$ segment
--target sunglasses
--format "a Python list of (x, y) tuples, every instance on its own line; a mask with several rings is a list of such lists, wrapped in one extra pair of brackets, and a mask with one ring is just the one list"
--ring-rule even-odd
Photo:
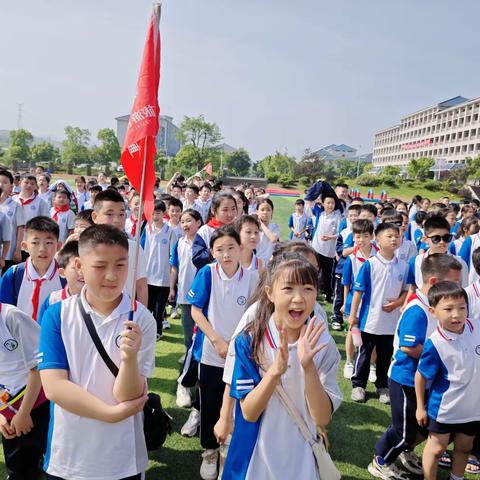
[(446, 234), (444, 235), (439, 235), (427, 236), (427, 238), (431, 240), (433, 244), (438, 244), (442, 241), (445, 243), (450, 243), (452, 239), (453, 235), (451, 234)]
[(390, 222), (387, 222), (394, 225), (398, 227), (400, 227), (404, 226), (404, 223), (401, 221), (394, 221)]

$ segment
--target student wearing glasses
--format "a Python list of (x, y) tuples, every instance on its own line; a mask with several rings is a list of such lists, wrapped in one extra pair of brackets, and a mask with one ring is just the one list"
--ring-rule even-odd
[[(410, 259), (409, 264), (409, 271), (407, 277), (407, 282), (410, 286), (412, 293), (423, 286), (423, 281), (421, 271), (423, 259), (434, 253), (443, 253), (452, 254), (448, 252), (453, 236), (450, 232), (450, 226), (448, 222), (443, 216), (437, 215), (433, 215), (424, 221), (424, 235), (422, 241), (428, 247), (427, 251), (416, 256)], [(468, 286), (468, 266), (462, 258), (455, 256), (462, 266), (461, 283), (462, 288)]]

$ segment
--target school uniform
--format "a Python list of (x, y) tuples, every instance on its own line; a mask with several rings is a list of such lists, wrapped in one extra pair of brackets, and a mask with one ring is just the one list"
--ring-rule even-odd
[(418, 291), (409, 301), (399, 320), (394, 339), (394, 353), (392, 362), (389, 369), (389, 387), (392, 423), (384, 434), (380, 437), (375, 446), (375, 454), (383, 459), (388, 464), (393, 463), (403, 450), (413, 448), (415, 440), (419, 431), (425, 435), (425, 430), (420, 428), (416, 419), (416, 409), (417, 407), (414, 380), (419, 360), (402, 351), (400, 347), (408, 347), (412, 348), (424, 344), (426, 340), (436, 328), (438, 322), (429, 312), (428, 298), (420, 291)]
[(12, 227), (9, 218), (2, 212), (0, 212), (0, 246), (3, 250), (3, 242), (9, 242), (11, 241), (12, 233)]
[(260, 260), (255, 252), (253, 252), (251, 261), (249, 265), (243, 268), (245, 268), (250, 272), (252, 277), (252, 282), (257, 286), (259, 282), (260, 274), (260, 270), (261, 260)]
[(208, 215), (210, 211), (212, 199), (210, 198), (205, 202), (198, 198), (195, 202), (194, 207), (194, 209), (198, 211), (202, 217), (203, 223), (207, 222)]
[(249, 203), (248, 208), (248, 214), (250, 215), (255, 214), (257, 210), (257, 206), (256, 202), (252, 203)]
[(480, 277), (473, 266), (472, 259), (472, 255), (475, 250), (480, 247), (480, 234), (478, 233), (466, 238), (464, 241), (458, 254), (461, 259), (465, 262), (468, 268), (468, 285), (480, 279)]
[(89, 199), (89, 195), (88, 191), (80, 192), (77, 190), (75, 193), (78, 205), (78, 211), (83, 211), (85, 208), (85, 204)]
[(480, 321), (480, 280), (477, 280), (465, 288), (468, 298), (468, 316), (475, 325), (477, 321)]
[(334, 278), (335, 280), (333, 306), (333, 314), (332, 321), (337, 322), (342, 325), (344, 321), (342, 312), (341, 311), (344, 301), (344, 291), (342, 283), (342, 278), (345, 261), (345, 257), (343, 256), (344, 244), (344, 240), (349, 236), (351, 232), (350, 228), (344, 228), (337, 237), (336, 242), (336, 250), (337, 258), (335, 263)]
[[(120, 422), (110, 423), (76, 415), (55, 404), (52, 407), (47, 452), (43, 467), (49, 475), (67, 479), (87, 478), (91, 480), (116, 480), (137, 475), (147, 469), (148, 461), (143, 428), (143, 414), (139, 413)], [(53, 305), (44, 314), (40, 338), (39, 370), (58, 369), (68, 371), (68, 379), (109, 405), (118, 403), (113, 394), (115, 378), (98, 353), (81, 315), (78, 302), (82, 302), (85, 311), (90, 315), (105, 349), (116, 365), (120, 365), (120, 335), (125, 328), (124, 323), (129, 317), (131, 302), (129, 295), (124, 294), (120, 303), (109, 316), (105, 318), (92, 310), (85, 297), (85, 287), (80, 294)], [(142, 344), (137, 356), (140, 375), (148, 378), (153, 374), (155, 359), (155, 322), (151, 314), (143, 305), (136, 303), (134, 319), (143, 332)]]
[(31, 219), (38, 216), (45, 216), (50, 217), (50, 205), (42, 199), (35, 193), (33, 196), (27, 199), (21, 198), (19, 194), (11, 198), (18, 203), (19, 203), (23, 210), (25, 219), (25, 222), (27, 222)]
[(462, 333), (458, 334), (447, 331), (438, 325), (435, 331), (425, 343), (423, 351), (418, 364), (418, 371), (425, 379), (431, 383), (427, 405), (427, 412), (429, 419), (428, 429), (432, 432), (441, 433), (461, 433), (471, 436), (480, 435), (480, 412), (478, 406), (480, 399), (480, 391), (476, 381), (480, 374), (480, 329), (467, 320)]
[[(0, 388), (8, 394), (9, 400), (6, 406), (2, 402), (0, 412), (7, 420), (11, 420), (15, 414), (7, 405), (12, 406), (17, 411), (22, 401), (30, 370), (37, 367), (37, 356), (40, 331), (38, 324), (30, 317), (14, 306), (6, 304), (0, 304)], [(46, 450), (49, 416), (49, 403), (41, 389), (30, 415), (33, 422), (33, 428), (28, 434), (10, 439), (2, 438), (6, 467), (9, 478), (33, 479), (39, 477), (39, 464)]]
[(54, 206), (50, 210), (50, 215), (53, 220), (58, 224), (59, 228), (59, 236), (58, 240), (63, 243), (65, 242), (69, 235), (69, 230), (73, 230), (75, 227), (75, 215), (72, 210), (69, 209), (65, 211), (58, 211)]
[[(290, 239), (300, 239), (305, 240), (305, 231), (308, 225), (311, 221), (309, 216), (304, 212), (300, 215), (295, 212), (290, 215), (289, 219), (288, 224), (289, 229), (295, 229), (292, 231), (290, 230)], [(302, 232), (299, 237), (295, 236), (294, 233)]]
[(168, 224), (172, 230), (176, 240), (184, 236), (184, 231), (182, 226), (180, 222), (175, 226), (173, 225), (171, 221), (167, 221)]
[[(219, 263), (215, 263), (203, 267), (197, 274), (187, 295), (187, 300), (195, 307), (201, 309), (216, 333), (228, 342), (232, 337), (237, 326), (244, 312), (246, 304), (254, 289), (250, 272), (240, 266), (231, 278), (227, 277)], [(224, 385), (222, 379), (225, 360), (219, 356), (210, 340), (198, 329), (195, 340), (196, 356), (200, 364), (199, 369), (200, 403), (201, 424), (200, 437), (202, 447), (208, 449), (218, 448), (218, 444), (213, 433), (213, 428), (219, 417), (223, 397)]]
[[(198, 270), (208, 264), (213, 260), (210, 254), (210, 239), (217, 227), (211, 226), (212, 220), (210, 222), (200, 227), (194, 239), (192, 246), (192, 261), (195, 266)], [(221, 224), (217, 225), (221, 227)]]
[(404, 261), (408, 263), (410, 259), (418, 254), (417, 249), (415, 245), (412, 241), (402, 237), (400, 247), (396, 250), (395, 254), (398, 259)]
[[(338, 229), (342, 218), (340, 211), (336, 210), (327, 215), (323, 209), (316, 217), (316, 222), (314, 228), (312, 242), (312, 246), (319, 255), (319, 261), (321, 269), (323, 288), (327, 301), (331, 301), (333, 293), (333, 273), (336, 250), (336, 238), (327, 241), (321, 240), (321, 235), (333, 235), (338, 236)], [(315, 205), (313, 212), (319, 207)]]
[[(257, 245), (256, 251), (258, 258), (267, 263), (271, 257), (273, 252), (275, 243), (271, 242), (260, 228), (260, 239)], [(280, 235), (280, 228), (278, 224), (274, 223), (270, 223), (267, 227), (277, 238), (279, 241)]]
[[(416, 256), (411, 258), (408, 263), (408, 272), (406, 282), (409, 285), (414, 285), (418, 288), (422, 288), (423, 284), (423, 278), (421, 268), (423, 261), (429, 254), (429, 249), (424, 253), (419, 254)], [(461, 285), (464, 289), (469, 283), (469, 274), (467, 265), (461, 257), (454, 255), (454, 258), (460, 263), (462, 267), (461, 274)], [(452, 255), (451, 253), (447, 252), (447, 255)]]
[(195, 324), (191, 315), (191, 306), (188, 302), (187, 298), (187, 294), (191, 287), (197, 270), (192, 261), (192, 244), (187, 237), (182, 237), (175, 242), (170, 259), (170, 265), (177, 269), (177, 304), (181, 306), (181, 314), (182, 324), (184, 331), (184, 342), (187, 352), (192, 343), (193, 331)]
[(50, 293), (40, 307), (37, 320), (39, 325), (41, 326), (44, 313), (50, 306), (54, 304), (62, 301), (71, 296), (69, 292), (68, 285), (65, 285), (63, 288)]
[(377, 378), (375, 384), (377, 388), (388, 388), (387, 373), (393, 351), (393, 339), (396, 327), (400, 314), (400, 307), (388, 313), (382, 310), (382, 306), (390, 300), (397, 299), (406, 288), (407, 264), (395, 257), (391, 260), (386, 260), (381, 253), (377, 251), (377, 255), (365, 261), (355, 280), (353, 291), (359, 291), (363, 293), (359, 316), (359, 327), (361, 331), (362, 343), (355, 364), (354, 372), (351, 380), (353, 387), (360, 387), (365, 388), (368, 378), (372, 351), (376, 346), (377, 354), (376, 370)]
[(38, 193), (38, 196), (47, 203), (47, 204), (50, 208), (52, 204), (52, 195), (53, 195), (52, 191), (48, 190), (46, 192), (42, 193)]
[[(263, 479), (319, 479), (318, 472), (310, 445), (306, 442), (297, 426), (274, 392), (261, 416), (256, 422), (247, 422), (243, 417), (240, 403), (260, 382), (266, 372), (253, 361), (251, 337), (244, 332), (235, 339), (235, 362), (230, 391), (230, 395), (237, 400), (235, 408), (235, 426), (222, 476), (223, 480), (244, 479), (250, 480)], [(312, 436), (316, 435), (316, 426), (309, 412), (305, 394), (304, 371), (297, 356), (297, 343), (289, 345), (289, 366), (281, 378), (281, 384), (308, 426)], [(314, 357), (314, 363), (324, 388), (331, 402), (332, 412), (336, 410), (341, 402), (342, 396), (337, 382), (338, 368), (340, 357), (334, 341), (325, 334), (319, 339), (319, 343), (327, 343), (326, 347)], [(273, 362), (280, 342), (278, 330), (273, 315), (268, 322), (262, 345), (265, 358), (265, 369)]]
[(0, 212), (4, 214), (8, 220), (10, 224), (11, 228), (10, 245), (9, 250), (6, 257), (6, 267), (13, 265), (13, 255), (15, 251), (16, 247), (17, 239), (17, 228), (25, 225), (26, 222), (24, 212), (22, 208), (19, 203), (15, 201), (12, 197), (8, 197), (7, 199), (0, 204)]
[(157, 324), (157, 333), (162, 334), (162, 325), (166, 303), (168, 299), (170, 284), (170, 256), (175, 240), (174, 232), (166, 222), (159, 230), (153, 225), (146, 227), (140, 240), (141, 245), (144, 250), (147, 263), (146, 269), (148, 289), (148, 307), (155, 317)]
[[(37, 321), (40, 306), (41, 306), (50, 292), (63, 288), (63, 281), (58, 272), (58, 266), (56, 260), (53, 260), (44, 275), (40, 277), (33, 265), (30, 257), (24, 263), (12, 266), (7, 271), (3, 276), (0, 282), (0, 302), (14, 305)], [(17, 269), (23, 269), (23, 274), (19, 279), (16, 273)]]
[(126, 231), (128, 237), (133, 240), (137, 237), (136, 236), (137, 227), (139, 227), (138, 222), (138, 218), (136, 219), (135, 220), (131, 214), (126, 220), (125, 223), (125, 233)]

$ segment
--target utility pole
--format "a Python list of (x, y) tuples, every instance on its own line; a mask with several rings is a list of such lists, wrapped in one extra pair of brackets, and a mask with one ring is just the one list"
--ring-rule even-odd
[(23, 108), (24, 104), (22, 103), (17, 103), (17, 129), (19, 130), (23, 128)]

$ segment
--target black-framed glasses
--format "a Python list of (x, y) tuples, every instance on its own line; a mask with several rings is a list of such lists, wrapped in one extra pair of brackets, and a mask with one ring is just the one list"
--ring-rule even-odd
[(427, 236), (427, 238), (431, 240), (433, 244), (438, 244), (442, 241), (445, 243), (450, 243), (453, 237), (453, 235), (451, 234), (446, 234), (444, 235), (437, 235)]
[(398, 227), (400, 227), (404, 226), (404, 225), (403, 221), (394, 221), (390, 222), (387, 223), (390, 223)]

